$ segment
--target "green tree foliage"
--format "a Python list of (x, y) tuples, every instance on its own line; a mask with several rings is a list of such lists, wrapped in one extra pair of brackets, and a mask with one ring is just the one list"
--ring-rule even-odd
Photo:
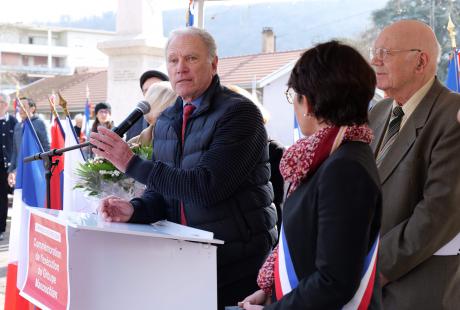
[(451, 51), (451, 43), (447, 27), (449, 13), (457, 29), (457, 41), (460, 45), (458, 38), (460, 33), (460, 2), (451, 0), (390, 0), (384, 8), (374, 11), (372, 17), (374, 24), (380, 29), (393, 22), (405, 19), (416, 19), (431, 25), (434, 30), (441, 47), (441, 58), (438, 70), (438, 76), (443, 82), (446, 76), (449, 54)]

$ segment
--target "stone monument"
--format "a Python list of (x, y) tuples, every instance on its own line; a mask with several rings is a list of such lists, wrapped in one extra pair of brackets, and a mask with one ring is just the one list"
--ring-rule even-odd
[(112, 116), (116, 126), (134, 109), (137, 102), (143, 99), (142, 93), (139, 86), (139, 78), (145, 70), (153, 69), (166, 72), (164, 50), (166, 39), (163, 35), (163, 24), (160, 0), (118, 0), (118, 6), (116, 30), (117, 36), (112, 40), (99, 43), (98, 48), (109, 57), (107, 95), (107, 100), (112, 106)]

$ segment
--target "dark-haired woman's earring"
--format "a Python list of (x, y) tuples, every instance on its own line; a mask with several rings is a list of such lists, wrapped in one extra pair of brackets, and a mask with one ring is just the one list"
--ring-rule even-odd
[(303, 117), (308, 117), (310, 118), (314, 115), (312, 113), (305, 113), (304, 112)]

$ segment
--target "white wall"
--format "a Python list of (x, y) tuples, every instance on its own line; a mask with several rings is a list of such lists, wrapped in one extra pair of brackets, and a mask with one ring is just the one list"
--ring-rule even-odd
[[(143, 97), (139, 85), (139, 79), (143, 72), (150, 69), (163, 70), (165, 62), (164, 57), (164, 52), (165, 38), (163, 37), (162, 18), (160, 4), (160, 0), (118, 0), (117, 23), (117, 35), (109, 40), (98, 44), (98, 48), (105, 54), (109, 56), (107, 96), (107, 100), (112, 106), (112, 116), (116, 125), (120, 123), (133, 109), (138, 101)], [(136, 17), (136, 22), (131, 21), (134, 14)]]
[(121, 121), (126, 118), (135, 107), (137, 102), (144, 99), (139, 84), (139, 78), (147, 69), (155, 69), (165, 72), (164, 67), (164, 61), (163, 57), (159, 57), (143, 55), (133, 50), (133, 55), (126, 55), (112, 56), (109, 58), (108, 75), (107, 100), (112, 106), (112, 118), (117, 126)]
[(0, 28), (0, 42), (16, 44), (20, 42), (20, 33), (19, 29), (11, 27), (7, 25), (1, 25)]
[(115, 35), (79, 32), (69, 31), (67, 33), (66, 42), (69, 49), (69, 57), (66, 64), (71, 67), (108, 67), (108, 57), (96, 47), (98, 43), (108, 40), (113, 39)]
[(289, 72), (264, 87), (263, 92), (263, 105), (270, 113), (271, 117), (267, 125), (266, 125), (268, 133), (270, 137), (287, 146), (291, 145), (293, 142), (293, 133), (294, 115), (293, 106), (287, 102), (286, 98), (284, 93), (287, 87), (286, 85), (290, 74)]

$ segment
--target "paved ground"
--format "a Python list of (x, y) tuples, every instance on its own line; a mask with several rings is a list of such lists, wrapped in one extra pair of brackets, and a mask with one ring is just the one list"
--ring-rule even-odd
[(11, 218), (10, 215), (12, 210), (13, 209), (9, 208), (8, 213), (9, 213), (7, 222), (7, 226), (4, 240), (0, 241), (0, 309), (4, 309), (4, 303), (6, 283), (6, 277), (8, 258), (8, 252), (9, 234)]

